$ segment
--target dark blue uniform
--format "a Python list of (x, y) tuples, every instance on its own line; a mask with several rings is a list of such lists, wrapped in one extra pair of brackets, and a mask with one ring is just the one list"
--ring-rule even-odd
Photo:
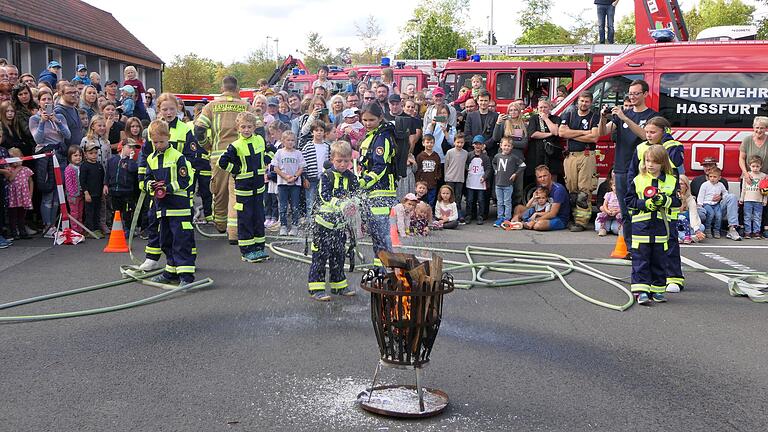
[(360, 186), (366, 193), (369, 212), (367, 216), (368, 222), (368, 229), (372, 239), (374, 256), (373, 263), (377, 266), (382, 266), (377, 254), (382, 250), (391, 251), (391, 240), (389, 236), (389, 216), (391, 208), (396, 204), (396, 184), (394, 128), (391, 123), (385, 122), (376, 129), (367, 133), (366, 137), (360, 142), (360, 149), (362, 170), (359, 180)]
[(310, 294), (316, 291), (325, 291), (325, 268), (328, 261), (330, 287), (332, 292), (338, 292), (348, 287), (348, 283), (344, 271), (346, 232), (346, 221), (343, 211), (344, 206), (349, 203), (348, 199), (359, 189), (358, 181), (352, 171), (339, 172), (332, 167), (320, 175), (318, 190), (319, 209), (315, 213), (313, 230), (312, 253), (312, 260), (308, 277), (308, 286)]
[[(139, 186), (140, 190), (148, 190), (150, 197), (150, 205), (147, 211), (147, 216), (146, 225), (144, 229), (148, 235), (148, 240), (145, 249), (146, 258), (155, 261), (160, 260), (161, 252), (158, 221), (155, 215), (157, 210), (154, 206), (153, 191), (145, 187), (145, 178), (147, 170), (147, 161), (149, 157), (155, 150), (151, 140), (148, 139), (142, 147), (140, 151), (138, 172)], [(169, 123), (169, 130), (170, 134), (169, 145), (183, 155), (186, 161), (192, 163), (196, 158), (196, 149), (199, 147), (195, 138), (188, 125), (175, 118), (174, 120)]]
[(166, 266), (163, 275), (166, 279), (190, 282), (194, 280), (196, 250), (192, 222), (192, 210), (191, 199), (194, 181), (194, 171), (191, 165), (182, 154), (173, 147), (169, 147), (163, 152), (155, 151), (146, 159), (146, 171), (144, 179), (144, 187), (150, 191), (154, 181), (165, 181), (166, 195), (162, 199), (153, 193), (153, 201), (154, 217), (158, 220), (159, 230), (159, 242), (161, 251), (166, 255)]
[[(682, 270), (680, 254), (680, 248), (677, 235), (678, 231), (678, 218), (680, 205), (669, 208), (668, 217), (670, 233), (666, 252), (667, 258), (666, 262), (667, 272), (666, 285), (674, 283), (683, 288), (685, 279)], [(680, 142), (675, 140), (669, 133), (665, 133), (662, 139), (663, 145), (667, 152), (676, 178), (684, 172), (684, 146)], [(634, 155), (629, 167), (629, 178), (633, 179), (639, 171), (640, 162), (643, 161), (644, 155), (650, 145), (647, 141), (638, 145), (634, 151)]]
[[(670, 235), (678, 236), (671, 232), (669, 224), (669, 208), (680, 206), (680, 200), (677, 195), (678, 189), (678, 182), (676, 177), (662, 173), (657, 179), (646, 173), (638, 175), (631, 181), (625, 198), (625, 202), (630, 212), (633, 233), (632, 238), (632, 265), (631, 292), (662, 293), (666, 291), (667, 270), (666, 266), (668, 243)], [(643, 191), (649, 186), (655, 186), (663, 197), (661, 205), (655, 205), (651, 199), (646, 199)]]
[[(256, 134), (246, 138), (241, 135), (237, 140), (230, 144), (218, 162), (218, 166), (232, 174), (235, 180), (235, 187), (236, 203), (234, 207), (237, 212), (238, 244), (244, 258), (250, 253), (264, 250), (265, 239), (264, 228), (265, 217), (264, 213), (263, 196), (265, 189), (264, 177), (265, 171), (265, 142), (262, 136)], [(266, 259), (266, 255), (259, 258)]]

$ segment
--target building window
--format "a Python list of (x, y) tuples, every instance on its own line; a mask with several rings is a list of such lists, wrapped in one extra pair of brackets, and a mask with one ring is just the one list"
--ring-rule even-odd
[(145, 68), (143, 68), (139, 67), (138, 69), (137, 67), (137, 79), (139, 79), (142, 83), (146, 83), (146, 72)]
[(56, 48), (48, 47), (47, 50), (47, 62), (56, 61), (60, 63), (61, 63), (61, 50)]
[(127, 65), (126, 63), (120, 63), (119, 66), (119, 78), (116, 79), (120, 82), (118, 83), (122, 83), (125, 81), (124, 72)]
[(83, 54), (78, 53), (75, 55), (76, 63), (77, 65), (82, 64), (86, 66), (86, 69), (88, 66), (86, 56), (87, 55)]
[(96, 71), (100, 74), (102, 85), (107, 82), (110, 81), (110, 77), (109, 64), (108, 60), (102, 59), (100, 59), (99, 62), (98, 71)]
[(11, 56), (13, 64), (16, 65), (20, 73), (31, 73), (31, 64), (30, 47), (29, 42), (14, 40), (12, 44), (12, 54)]

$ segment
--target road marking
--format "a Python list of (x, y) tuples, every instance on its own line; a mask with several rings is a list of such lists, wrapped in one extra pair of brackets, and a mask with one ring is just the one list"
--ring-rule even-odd
[(701, 256), (702, 255), (741, 271), (750, 272), (756, 272), (756, 270), (748, 266), (739, 263), (724, 257), (718, 254), (710, 252), (701, 252)]
[[(687, 257), (681, 256), (681, 262), (691, 267), (704, 270), (709, 268)], [(727, 283), (729, 282), (730, 278), (724, 275), (715, 273), (706, 272), (706, 274), (720, 281)]]

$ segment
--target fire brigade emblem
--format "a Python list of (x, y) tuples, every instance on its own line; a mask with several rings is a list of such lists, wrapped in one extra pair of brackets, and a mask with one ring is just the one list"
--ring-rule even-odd
[(179, 175), (182, 177), (187, 177), (188, 173), (187, 168), (183, 166), (179, 168)]
[(375, 151), (377, 155), (382, 156), (384, 153), (384, 148), (382, 147), (377, 147)]
[(190, 143), (190, 147), (191, 151), (195, 152), (197, 150), (196, 145), (195, 143)]

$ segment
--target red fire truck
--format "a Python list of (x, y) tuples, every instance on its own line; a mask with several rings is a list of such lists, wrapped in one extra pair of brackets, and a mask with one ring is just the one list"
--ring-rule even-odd
[[(672, 122), (674, 137), (685, 145), (685, 171), (691, 176), (701, 174), (703, 157), (711, 156), (716, 158), (724, 176), (728, 179), (734, 192), (739, 190), (738, 179), (741, 173), (738, 162), (739, 145), (744, 137), (752, 133), (753, 117), (768, 115), (768, 58), (764, 53), (768, 52), (768, 41), (725, 41), (721, 42), (696, 42), (662, 43), (639, 46), (614, 59), (579, 86), (559, 105), (554, 109), (554, 113), (560, 115), (576, 102), (580, 92), (588, 91), (594, 95), (594, 109), (598, 110), (607, 105), (621, 105), (630, 82), (636, 78), (649, 82), (650, 90), (646, 104)], [(613, 144), (608, 136), (603, 136), (598, 144), (598, 171), (604, 178), (613, 164)]]

